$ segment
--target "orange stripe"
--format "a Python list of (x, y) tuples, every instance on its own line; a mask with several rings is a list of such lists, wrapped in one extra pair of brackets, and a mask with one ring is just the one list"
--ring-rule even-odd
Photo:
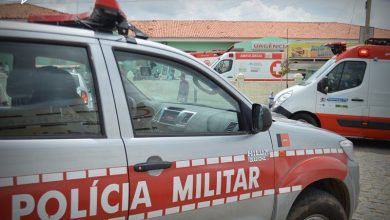
[(359, 128), (340, 126), (337, 120), (342, 119), (351, 120), (355, 120), (365, 122), (390, 122), (390, 118), (386, 117), (378, 117), (358, 116), (348, 115), (326, 114), (318, 113), (316, 114), (319, 119), (321, 123), (321, 127), (328, 130), (333, 131), (341, 135), (346, 136), (352, 136), (368, 138), (383, 139), (390, 139), (390, 130), (372, 129)]

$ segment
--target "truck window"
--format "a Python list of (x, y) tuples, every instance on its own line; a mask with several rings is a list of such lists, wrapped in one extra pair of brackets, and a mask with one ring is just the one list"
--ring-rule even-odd
[(81, 88), (82, 83), (74, 81), (76, 80), (67, 69), (76, 65), (84, 67), (83, 75), (92, 79), (92, 72), (90, 67), (87, 49), (82, 47), (77, 47), (28, 43), (0, 42), (0, 53), (9, 54), (7, 64), (8, 73), (6, 73), (5, 88), (3, 91), (7, 100), (0, 105), (0, 136), (72, 136), (77, 137), (101, 135), (100, 121), (96, 102), (94, 86), (92, 80), (89, 85), (83, 84), (85, 88)]
[(363, 81), (364, 75), (366, 68), (366, 63), (362, 61), (348, 61), (338, 64), (328, 75), (328, 92), (330, 93), (344, 90), (353, 88), (359, 86)]
[(232, 69), (233, 61), (234, 60), (221, 60), (214, 68), (214, 70), (221, 74), (227, 72), (228, 72)]
[(132, 120), (134, 132), (136, 136), (154, 135), (160, 136), (171, 135), (182, 135), (186, 136), (203, 134), (218, 133), (230, 133), (240, 131), (239, 120), (240, 110), (238, 102), (223, 90), (200, 73), (182, 65), (174, 62), (153, 57), (134, 54), (127, 52), (115, 51), (115, 57), (116, 57), (128, 103), (129, 110)]

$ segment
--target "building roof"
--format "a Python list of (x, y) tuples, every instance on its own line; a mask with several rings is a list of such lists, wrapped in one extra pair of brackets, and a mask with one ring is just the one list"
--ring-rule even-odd
[[(281, 22), (259, 21), (227, 21), (205, 20), (186, 21), (182, 20), (138, 20), (130, 22), (154, 39), (189, 39), (193, 38), (202, 39), (237, 39), (241, 40), (268, 37), (277, 37), (286, 38), (288, 29), (288, 38), (297, 39), (353, 39), (358, 40), (359, 36), (360, 26), (333, 22)], [(374, 37), (383, 38), (390, 38), (390, 30), (387, 30), (375, 28)]]
[[(288, 29), (288, 38), (295, 39), (339, 39), (358, 40), (359, 36), (360, 26), (333, 22), (283, 22), (261, 21), (228, 21), (206, 20), (136, 20), (130, 22), (150, 36), (152, 39), (159, 40), (169, 39), (174, 40), (189, 40), (193, 39), (202, 40), (210, 40), (239, 41), (267, 37), (277, 37), (286, 38)], [(1, 4), (0, 9), (0, 19), (19, 20), (26, 20), (29, 16), (36, 15), (61, 15), (66, 13), (27, 3), (22, 4), (18, 3), (12, 3), (10, 4)], [(374, 37), (379, 38), (390, 38), (390, 30), (374, 28)]]
[(39, 6), (26, 3), (22, 4), (18, 3), (12, 3), (10, 4), (1, 4), (0, 7), (0, 19), (19, 20), (24, 20), (28, 19), (29, 16), (34, 15), (58, 15), (65, 14), (65, 13), (58, 11)]

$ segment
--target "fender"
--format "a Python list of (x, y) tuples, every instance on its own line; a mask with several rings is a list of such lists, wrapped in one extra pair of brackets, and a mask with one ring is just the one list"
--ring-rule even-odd
[(313, 157), (300, 161), (296, 166), (289, 170), (287, 174), (281, 177), (280, 178), (279, 184), (277, 183), (280, 187), (292, 185), (302, 185), (302, 189), (314, 182), (323, 179), (331, 178), (336, 179), (343, 181), (347, 175), (347, 165), (342, 161), (334, 157), (328, 156), (321, 156), (319, 157)]

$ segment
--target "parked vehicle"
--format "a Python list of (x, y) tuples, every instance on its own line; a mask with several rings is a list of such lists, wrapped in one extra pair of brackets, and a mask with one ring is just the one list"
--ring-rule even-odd
[[(78, 28), (0, 21), (0, 60), (5, 56), (12, 59), (6, 91), (11, 100), (10, 106), (0, 109), (0, 219), (74, 219), (78, 218), (97, 219), (258, 219), (350, 219), (357, 206), (359, 191), (359, 167), (353, 156), (353, 144), (342, 136), (295, 121), (279, 118), (273, 120), (268, 108), (251, 102), (229, 83), (204, 64), (188, 54), (164, 45), (141, 39), (146, 37), (128, 24), (115, 0), (97, 0), (93, 14), (76, 21), (72, 16), (39, 17), (31, 21), (74, 26)], [(46, 59), (56, 59), (56, 63), (79, 65), (85, 72), (86, 77), (92, 79), (86, 86), (96, 104), (92, 109), (87, 109), (77, 92), (77, 85), (71, 73), (50, 64)], [(169, 70), (173, 78), (156, 80), (152, 68)], [(128, 29), (135, 30), (135, 38), (128, 37)], [(141, 78), (135, 77), (139, 71)]]
[(366, 138), (390, 139), (390, 104), (389, 100), (390, 94), (390, 75), (388, 70), (390, 69), (390, 41), (386, 39), (370, 39), (369, 44), (353, 47), (345, 50), (345, 46), (341, 44), (336, 44), (332, 46), (333, 50), (338, 53), (309, 78), (300, 84), (284, 90), (280, 92), (275, 96), (273, 110), (289, 118), (307, 122), (313, 125), (333, 131), (345, 136), (361, 137)]
[(235, 75), (239, 73), (244, 74), (246, 81), (283, 81), (288, 80), (279, 73), (281, 69), (282, 59), (283, 52), (227, 52), (218, 58), (218, 60), (213, 63), (212, 68), (221, 75), (225, 78), (229, 79), (233, 79)]
[(191, 52), (190, 54), (195, 57), (202, 61), (203, 62), (207, 65), (210, 66), (217, 60), (218, 60), (218, 57), (225, 53), (225, 51), (221, 51), (217, 50), (216, 51), (198, 52)]

